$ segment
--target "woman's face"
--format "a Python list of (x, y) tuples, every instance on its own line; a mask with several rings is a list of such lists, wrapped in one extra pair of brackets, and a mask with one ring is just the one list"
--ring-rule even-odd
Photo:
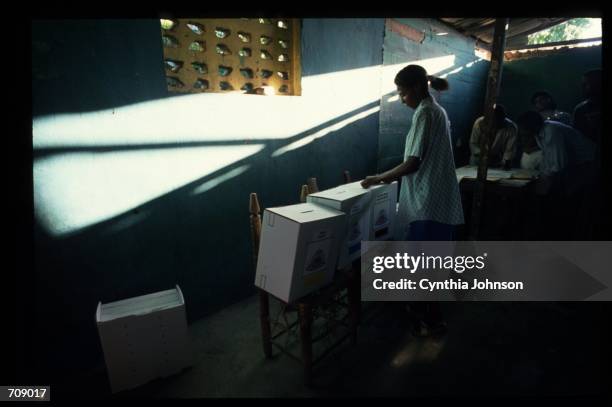
[(418, 106), (419, 102), (416, 97), (416, 93), (414, 88), (408, 88), (397, 85), (397, 90), (401, 101), (409, 107), (414, 109)]

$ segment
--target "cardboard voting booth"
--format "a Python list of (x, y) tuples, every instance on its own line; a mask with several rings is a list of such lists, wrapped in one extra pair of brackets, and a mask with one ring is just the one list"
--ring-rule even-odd
[[(398, 183), (395, 181), (389, 184), (379, 184), (370, 186), (367, 190), (371, 193), (369, 208), (371, 213), (370, 218), (370, 225), (367, 239), (365, 238), (362, 240), (377, 241), (388, 240), (393, 238), (395, 221), (397, 210), (397, 193)], [(349, 188), (353, 188), (357, 190), (364, 190), (361, 186), (361, 181), (350, 183), (345, 185)]]
[(116, 392), (138, 386), (156, 378), (168, 376), (179, 372), (190, 364), (192, 359), (191, 344), (189, 340), (184, 298), (178, 285), (173, 289), (105, 304), (97, 303), (96, 320), (112, 392)]
[(334, 276), (338, 256), (339, 244), (344, 237), (345, 227), (345, 214), (332, 208), (306, 203), (281, 207), (264, 209), (255, 281), (255, 285), (287, 303), (292, 302), (330, 283)]
[(372, 195), (370, 189), (357, 188), (349, 184), (345, 184), (334, 188), (308, 195), (307, 201), (319, 205), (328, 207), (346, 213), (345, 226), (345, 236), (340, 245), (340, 250), (338, 262), (338, 267), (341, 268), (348, 266), (355, 260), (359, 259), (361, 254), (361, 241), (369, 239), (370, 215), (370, 202)]

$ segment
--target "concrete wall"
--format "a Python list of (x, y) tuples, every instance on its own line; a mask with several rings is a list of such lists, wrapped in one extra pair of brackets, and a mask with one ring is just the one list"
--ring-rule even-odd
[(379, 171), (384, 171), (400, 163), (403, 159), (406, 134), (410, 128), (413, 111), (400, 102), (395, 91), (394, 78), (397, 72), (404, 66), (410, 64), (419, 64), (426, 68), (429, 74), (444, 77), (449, 81), (450, 89), (444, 92), (437, 92), (431, 89), (431, 93), (446, 110), (450, 120), (452, 136), (455, 141), (468, 138), (475, 119), (482, 114), (489, 62), (474, 55), (474, 40), (466, 37), (440, 22), (432, 19), (394, 19), (398, 22), (404, 24), (425, 34), (423, 41), (419, 42), (403, 37), (387, 28), (385, 34), (383, 62), (384, 66), (383, 83), (383, 93), (387, 94), (381, 102), (378, 166)]
[(600, 45), (594, 47), (574, 48), (561, 53), (512, 61), (505, 63), (500, 94), (500, 103), (504, 104), (510, 117), (515, 119), (522, 113), (533, 108), (530, 103), (531, 95), (538, 90), (547, 90), (555, 99), (559, 109), (571, 113), (576, 105), (583, 100), (581, 88), (582, 74), (590, 69), (601, 68), (602, 62), (602, 49)]
[(248, 207), (249, 192), (257, 192), (263, 207), (297, 203), (300, 186), (311, 176), (318, 176), (321, 189), (342, 183), (342, 171), (348, 168), (356, 179), (376, 171), (379, 121), (381, 48), (385, 21), (378, 19), (304, 20), (302, 29), (302, 97), (267, 97), (252, 95), (206, 94), (166, 97), (158, 21), (109, 21), (33, 23), (33, 155), (35, 227), (35, 280), (30, 293), (36, 313), (31, 326), (37, 357), (31, 361), (32, 372), (54, 372), (55, 380), (63, 375), (74, 375), (102, 361), (94, 318), (97, 301), (107, 302), (169, 288), (178, 283), (184, 292), (190, 321), (254, 294)]

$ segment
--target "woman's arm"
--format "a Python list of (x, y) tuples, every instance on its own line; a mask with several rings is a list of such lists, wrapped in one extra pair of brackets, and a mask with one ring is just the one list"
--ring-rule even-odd
[(372, 185), (382, 183), (390, 183), (401, 178), (403, 176), (417, 171), (419, 168), (421, 160), (417, 157), (409, 156), (407, 160), (395, 167), (381, 174), (366, 177), (361, 183), (363, 188), (367, 188)]
[(428, 137), (432, 130), (432, 111), (423, 109), (418, 115), (413, 116), (413, 134), (411, 139), (407, 141), (406, 152), (407, 158), (404, 162), (393, 168), (381, 174), (366, 177), (361, 184), (363, 188), (367, 188), (371, 185), (377, 184), (382, 182), (386, 183), (390, 183), (404, 176), (415, 172), (419, 169), (421, 162), (424, 158), (427, 151), (427, 143)]

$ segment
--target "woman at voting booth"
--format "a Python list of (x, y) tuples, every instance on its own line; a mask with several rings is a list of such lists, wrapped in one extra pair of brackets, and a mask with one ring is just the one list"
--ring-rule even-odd
[(441, 91), (448, 89), (448, 81), (428, 75), (425, 69), (418, 65), (408, 65), (396, 75), (395, 82), (401, 101), (409, 107), (415, 109), (411, 126), (406, 138), (404, 157), (404, 162), (384, 173), (366, 177), (362, 184), (364, 188), (380, 183), (387, 183), (401, 178), (400, 193), (395, 236), (396, 240), (421, 240), (425, 241), (452, 240), (455, 226), (464, 223), (459, 187), (456, 177), (449, 122), (446, 112), (429, 92), (428, 87)]
[[(415, 110), (405, 144), (404, 162), (384, 173), (366, 177), (362, 184), (365, 189), (380, 182), (387, 183), (401, 178), (395, 238), (397, 240), (426, 241), (444, 241), (453, 240), (455, 225), (463, 224), (464, 220), (459, 187), (456, 176), (450, 132), (450, 124), (445, 110), (440, 106), (429, 92), (429, 84), (434, 89), (440, 91), (448, 89), (448, 81), (428, 75), (425, 69), (418, 65), (408, 65), (396, 75), (395, 82), (402, 103)], [(446, 325), (442, 317), (439, 303), (425, 302), (417, 302), (407, 305), (408, 312), (415, 318), (415, 334), (423, 336), (444, 331)]]

